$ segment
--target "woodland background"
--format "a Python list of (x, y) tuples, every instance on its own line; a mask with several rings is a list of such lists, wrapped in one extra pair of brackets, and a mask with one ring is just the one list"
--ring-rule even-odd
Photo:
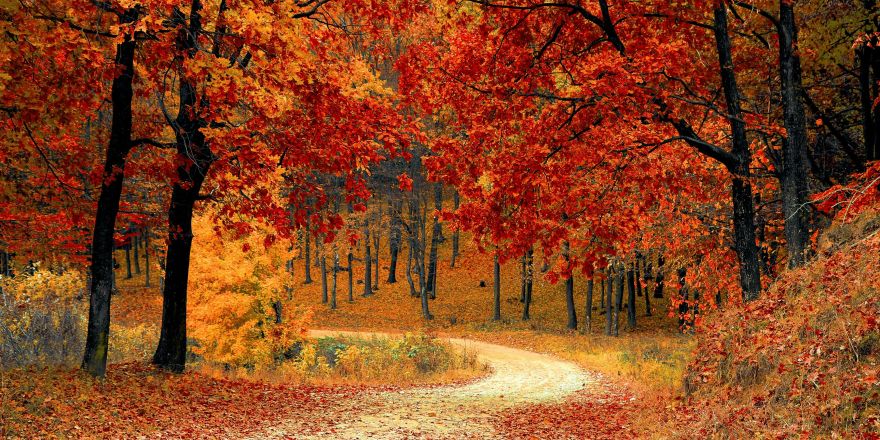
[[(436, 334), (463, 335), (551, 353), (607, 375), (603, 394), (499, 416), (498, 428), (512, 437), (544, 436), (651, 437), (875, 437), (879, 430), (880, 215), (880, 13), (870, 0), (641, 1), (504, 1), (162, 0), (25, 0), (0, 2), (0, 125), (0, 323), (0, 410), (6, 435), (122, 435), (171, 429), (211, 436), (221, 426), (242, 428), (295, 412), (317, 427), (329, 416), (321, 408), (380, 386), (391, 375), (405, 386), (473, 380), (484, 373), (476, 360), (432, 338)], [(397, 342), (313, 340), (307, 328), (418, 331)], [(184, 416), (174, 410), (194, 401), (199, 409)]]

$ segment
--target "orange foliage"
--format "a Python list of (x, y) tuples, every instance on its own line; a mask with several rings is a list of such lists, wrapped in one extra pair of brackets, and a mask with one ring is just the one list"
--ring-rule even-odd
[(43, 438), (130, 438), (145, 435), (159, 435), (169, 438), (217, 438), (258, 433), (273, 422), (290, 418), (296, 420), (299, 434), (315, 433), (342, 416), (344, 404), (354, 396), (371, 390), (366, 388), (351, 386), (338, 386), (272, 385), (267, 383), (213, 378), (196, 373), (181, 375), (170, 374), (139, 363), (124, 363), (109, 369), (105, 381), (97, 381), (78, 371), (48, 370), (20, 370), (6, 371), (0, 380), (0, 422), (0, 437)]
[(807, 267), (786, 272), (762, 298), (739, 309), (727, 310), (710, 320), (706, 332), (700, 336), (700, 342), (686, 379), (690, 396), (677, 415), (677, 425), (684, 427), (683, 437), (717, 433), (733, 438), (817, 436), (822, 437), (872, 437), (880, 433), (880, 343), (880, 271), (880, 226), (876, 212), (869, 212), (852, 223), (832, 226), (821, 240), (823, 254)]

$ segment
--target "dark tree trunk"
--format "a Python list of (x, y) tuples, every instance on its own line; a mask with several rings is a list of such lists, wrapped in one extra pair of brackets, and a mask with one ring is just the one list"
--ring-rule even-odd
[(627, 326), (629, 330), (634, 330), (636, 327), (636, 306), (635, 308), (636, 295), (635, 276), (633, 263), (631, 263), (626, 273), (627, 289)]
[(375, 250), (375, 258), (373, 264), (374, 269), (373, 278), (373, 284), (372, 289), (374, 292), (379, 290), (379, 277), (380, 263), (379, 258), (380, 234), (378, 227), (373, 237), (373, 247)]
[(615, 294), (615, 300), (618, 307), (613, 307), (612, 332), (613, 336), (619, 336), (619, 314), (621, 307), (624, 289), (624, 277), (625, 275), (622, 267), (617, 270), (617, 276)]
[[(876, 100), (880, 95), (880, 49), (878, 45), (880, 41), (876, 33), (871, 39), (872, 52), (871, 61), (872, 76), (872, 97)], [(869, 160), (880, 160), (880, 106), (874, 106), (872, 119), (874, 136), (873, 141), (874, 147), (870, 153)], [(877, 25), (875, 20), (875, 26)]]
[(642, 271), (640, 266), (641, 262), (641, 257), (638, 253), (633, 263), (634, 279), (636, 290), (636, 294), (639, 298), (643, 296), (643, 292), (641, 280), (641, 273)]
[(347, 255), (347, 260), (348, 264), (347, 268), (348, 276), (348, 299), (349, 303), (354, 303), (353, 285), (354, 287), (353, 276), (353, 266), (354, 258), (353, 253), (349, 251)]
[(687, 322), (687, 315), (689, 311), (689, 290), (686, 283), (687, 268), (680, 268), (677, 272), (679, 280), (679, 296), (681, 301), (678, 308), (678, 321), (679, 329), (685, 330), (685, 325)]
[(315, 269), (320, 267), (320, 258), (319, 251), (320, 247), (317, 236), (316, 238), (315, 236), (315, 243), (313, 247), (312, 265)]
[[(126, 157), (131, 148), (134, 57), (136, 42), (131, 35), (126, 35), (124, 41), (117, 45), (115, 63), (120, 68), (118, 76), (113, 80), (111, 90), (112, 116), (110, 138), (106, 153), (101, 190), (97, 206), (91, 247), (90, 284), (90, 297), (87, 335), (82, 368), (94, 376), (104, 376), (106, 369), (110, 322), (110, 301), (114, 280), (113, 254), (115, 225), (118, 213), (123, 184)], [(129, 10), (119, 17), (122, 24), (131, 23), (137, 19), (137, 12)]]
[(398, 259), (401, 243), (401, 230), (400, 219), (402, 207), (402, 200), (390, 203), (390, 216), (389, 223), (390, 227), (389, 236), (389, 249), (390, 253), (387, 283), (392, 284), (397, 282), (396, 276)]
[(521, 258), (520, 265), (521, 285), (520, 298), (520, 302), (523, 303), (525, 302), (526, 292), (526, 258), (525, 253)]
[(635, 277), (639, 296), (644, 295), (645, 299), (645, 309), (646, 311), (645, 316), (652, 316), (650, 297), (651, 296), (649, 291), (647, 281), (650, 277), (649, 272), (650, 270), (647, 264), (645, 256), (639, 253), (636, 260), (636, 272)]
[(133, 254), (134, 264), (134, 273), (139, 275), (141, 273), (140, 264), (140, 254), (139, 250), (140, 244), (139, 235), (137, 232), (132, 238), (133, 246), (133, 250), (134, 256)]
[(605, 312), (606, 316), (605, 329), (605, 335), (609, 336), (613, 335), (613, 327), (612, 320), (614, 319), (613, 292), (614, 279), (613, 264), (610, 264), (606, 270), (606, 281), (605, 285), (606, 289), (605, 296)]
[(572, 330), (577, 330), (577, 322), (576, 307), (574, 301), (574, 277), (570, 262), (570, 246), (568, 242), (563, 242), (563, 256), (566, 262), (566, 269), (568, 272), (568, 277), (565, 281), (565, 291), (567, 314), (567, 329)]
[[(439, 245), (443, 240), (442, 231), (442, 227), (438, 216), (434, 216), (432, 232), (432, 236), (429, 253), (428, 272), (427, 278), (428, 280), (428, 289), (431, 299), (436, 299), (436, 279), (438, 267), (438, 253)], [(442, 207), (442, 184), (438, 183), (434, 185), (434, 199), (435, 209), (439, 211)]]
[(129, 279), (133, 278), (132, 268), (131, 255), (131, 244), (124, 246), (125, 256), (126, 274), (125, 279)]
[(794, 3), (790, 0), (780, 0), (779, 48), (780, 52), (779, 58), (782, 87), (782, 98), (785, 128), (787, 133), (783, 147), (783, 166), (781, 172), (781, 181), (783, 205), (784, 227), (787, 245), (789, 267), (796, 267), (804, 264), (809, 246), (809, 231), (810, 213), (808, 196), (807, 143), (806, 119), (802, 97), (803, 93), (801, 63), (798, 51), (798, 31), (794, 11)]
[(329, 300), (328, 291), (328, 283), (327, 272), (326, 257), (321, 251), (319, 259), (319, 264), (321, 276), (321, 289), (322, 297), (321, 295), (322, 304), (328, 304)]
[[(859, 83), (865, 158), (866, 162), (880, 160), (880, 108), (874, 109), (874, 103), (877, 95), (872, 91), (876, 88), (876, 84), (880, 77), (880, 56), (877, 52), (877, 38), (875, 37), (864, 43), (857, 50), (859, 65)], [(872, 66), (875, 69), (872, 82)]]
[(338, 252), (334, 249), (333, 257), (332, 276), (332, 280), (330, 302), (330, 309), (334, 311), (337, 307), (337, 283), (339, 268), (339, 257)]
[(362, 295), (364, 297), (369, 297), (373, 295), (372, 288), (372, 261), (370, 237), (369, 222), (365, 220), (364, 227), (364, 241), (365, 245), (364, 268), (364, 287)]
[(310, 225), (310, 221), (307, 215), (305, 227), (304, 236), (304, 263), (305, 277), (304, 284), (311, 284), (313, 281), (311, 275), (311, 255), (310, 244), (311, 240)]
[(272, 306), (274, 314), (274, 322), (277, 324), (281, 324), (283, 321), (283, 305), (280, 300), (276, 300), (272, 302)]
[(654, 279), (655, 285), (653, 297), (656, 299), (663, 299), (664, 283), (664, 258), (662, 254), (659, 254), (657, 260), (658, 264), (657, 265), (656, 275)]
[(496, 254), (494, 257), (494, 296), (493, 317), (493, 321), (501, 321), (501, 285), (500, 287), (501, 279), (501, 272), (498, 255)]
[(522, 320), (525, 321), (530, 320), (530, 306), (532, 302), (532, 295), (534, 271), (533, 258), (533, 248), (530, 248), (527, 253), (526, 258), (526, 282), (525, 299), (523, 305), (523, 313)]
[(145, 269), (145, 287), (151, 287), (151, 278), (150, 249), (150, 235), (151, 233), (149, 227), (144, 229), (144, 247)]
[(410, 203), (410, 245), (411, 253), (415, 260), (416, 271), (419, 278), (419, 293), (423, 317), (427, 320), (432, 320), (434, 316), (430, 313), (429, 304), (429, 297), (427, 289), (428, 282), (425, 270), (424, 253), (425, 255), (424, 243), (426, 239), (425, 223), (424, 218), (419, 212), (419, 201), (414, 196)]
[(408, 247), (408, 253), (406, 269), (406, 276), (410, 290), (411, 297), (419, 297), (419, 291), (416, 287), (412, 275), (412, 271), (413, 269), (412, 264), (414, 256), (413, 252), (413, 248), (410, 244)]
[(591, 275), (587, 282), (587, 286), (585, 306), (584, 330), (586, 334), (591, 334), (592, 316), (592, 308), (594, 289), (594, 278), (592, 274)]
[[(153, 358), (153, 363), (171, 371), (182, 372), (185, 365), (187, 344), (186, 319), (187, 289), (193, 235), (192, 226), (193, 208), (199, 197), (199, 193), (214, 156), (199, 125), (203, 123), (195, 114), (197, 105), (197, 87), (180, 68), (178, 116), (175, 122), (177, 154), (182, 160), (177, 170), (178, 181), (174, 184), (168, 214), (169, 234), (163, 295), (162, 324), (159, 343)], [(178, 47), (191, 59), (195, 54), (197, 37), (201, 31), (201, 4), (199, 0), (194, 0), (191, 8), (189, 29), (182, 29), (178, 35)]]
[(619, 263), (616, 272), (619, 276), (620, 284), (618, 287), (620, 290), (621, 294), (616, 294), (615, 297), (614, 307), (615, 311), (619, 313), (623, 308), (623, 294), (625, 275), (625, 266), (623, 263)]
[(749, 166), (751, 158), (744, 120), (740, 106), (740, 94), (736, 80), (727, 23), (727, 7), (722, 3), (715, 11), (715, 32), (722, 82), (729, 115), (728, 120), (732, 130), (733, 145), (732, 152), (733, 160), (725, 164), (733, 175), (732, 196), (734, 211), (734, 228), (735, 247), (740, 265), (740, 281), (745, 301), (756, 299), (760, 295), (761, 288), (759, 266), (759, 255), (755, 239), (754, 211)]
[[(459, 238), (460, 234), (457, 228), (452, 232), (451, 254), (450, 263), (450, 268), (455, 268), (456, 260), (459, 254)], [(454, 190), (453, 194), (453, 198), (454, 210), (457, 211), (460, 205), (460, 196), (457, 190)]]
[[(153, 358), (153, 363), (175, 372), (182, 372), (185, 366), (186, 348), (186, 314), (187, 292), (190, 258), (193, 238), (192, 225), (193, 208), (211, 160), (200, 159), (201, 166), (182, 166), (178, 168), (179, 182), (174, 186), (168, 215), (169, 225), (169, 234), (163, 295), (162, 325), (159, 344)], [(196, 149), (195, 145), (201, 145), (200, 150), (206, 149), (203, 136), (196, 131), (188, 134), (189, 141), (178, 140), (181, 149)], [(181, 155), (187, 154), (182, 150)]]

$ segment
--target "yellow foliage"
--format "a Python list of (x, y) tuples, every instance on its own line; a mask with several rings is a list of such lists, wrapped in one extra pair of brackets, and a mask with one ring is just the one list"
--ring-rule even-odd
[(189, 283), (190, 300), (189, 313), (189, 334), (194, 340), (192, 352), (210, 363), (253, 367), (271, 365), (284, 350), (303, 338), (305, 314), (298, 316), (291, 310), (282, 310), (279, 323), (273, 306), (283, 300), (288, 280), (283, 263), (290, 257), (286, 247), (280, 244), (265, 246), (262, 239), (269, 231), (258, 226), (256, 232), (243, 239), (233, 239), (215, 232), (210, 221), (204, 218), (195, 222), (196, 244), (193, 249)]
[(53, 272), (37, 266), (32, 274), (22, 274), (13, 278), (0, 276), (0, 343), (0, 367), (34, 365), (72, 364), (78, 360), (83, 344), (85, 326), (83, 312), (77, 307), (76, 298), (86, 284), (81, 273), (74, 271)]

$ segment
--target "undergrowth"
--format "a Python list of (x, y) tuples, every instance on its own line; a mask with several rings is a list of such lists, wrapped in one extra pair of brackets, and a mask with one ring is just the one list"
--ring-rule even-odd
[(478, 362), (476, 354), (470, 351), (458, 349), (441, 340), (425, 334), (409, 333), (399, 336), (363, 338), (348, 336), (323, 337), (316, 339), (304, 339), (293, 344), (280, 354), (273, 364), (234, 370), (218, 368), (209, 364), (197, 364), (193, 368), (203, 373), (274, 382), (322, 384), (347, 384), (378, 385), (389, 384), (389, 378), (393, 378), (393, 385), (402, 386), (422, 384), (437, 384), (463, 381), (479, 377), (487, 372), (486, 366)]
[(700, 335), (698, 349), (685, 378), (689, 396), (674, 414), (673, 424), (683, 438), (709, 434), (719, 438), (743, 438), (766, 437), (876, 438), (880, 432), (880, 354), (880, 219), (877, 212), (869, 212), (854, 221), (832, 227), (821, 240), (820, 255), (806, 267), (785, 272), (760, 299), (737, 309), (730, 309), (708, 320), (710, 327)]

